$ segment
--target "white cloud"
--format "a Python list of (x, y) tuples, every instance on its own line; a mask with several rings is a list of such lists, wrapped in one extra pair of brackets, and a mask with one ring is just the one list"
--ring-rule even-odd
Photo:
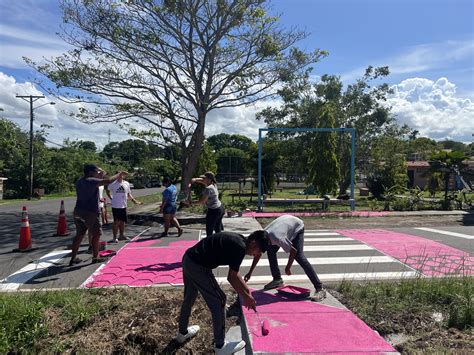
[(419, 130), (421, 136), (429, 137), (437, 140), (444, 139), (451, 139), (468, 143), (472, 140), (471, 136), (474, 131), (474, 103), (468, 97), (460, 97), (456, 92), (456, 86), (446, 78), (442, 77), (435, 81), (423, 78), (411, 78), (404, 80), (398, 84), (393, 86), (394, 94), (389, 97), (388, 104), (392, 106), (392, 112), (400, 123), (405, 123), (413, 129)]
[[(34, 102), (34, 129), (38, 130), (42, 124), (48, 124), (54, 127), (47, 130), (48, 134), (47, 139), (52, 142), (60, 144), (67, 138), (74, 140), (85, 140), (94, 141), (98, 147), (102, 147), (108, 143), (108, 133), (110, 129), (112, 141), (119, 141), (131, 138), (128, 134), (112, 123), (85, 124), (69, 117), (61, 112), (74, 110), (74, 106), (58, 101), (51, 97), (45, 97)], [(0, 72), (0, 106), (3, 110), (0, 114), (0, 116), (8, 119), (16, 123), (24, 130), (29, 130), (30, 107), (28, 102), (16, 97), (16, 95), (31, 95), (40, 96), (44, 94), (36, 89), (32, 83), (17, 83), (15, 78)], [(46, 105), (50, 101), (55, 101), (56, 105)], [(46, 106), (38, 107), (44, 104)]]
[(245, 136), (255, 141), (258, 139), (258, 134), (259, 128), (265, 128), (266, 124), (262, 121), (255, 120), (256, 113), (268, 106), (275, 106), (277, 105), (276, 101), (262, 101), (253, 105), (236, 107), (234, 108), (225, 108), (213, 111), (210, 112), (207, 117), (205, 133), (207, 137), (221, 133), (236, 134)]

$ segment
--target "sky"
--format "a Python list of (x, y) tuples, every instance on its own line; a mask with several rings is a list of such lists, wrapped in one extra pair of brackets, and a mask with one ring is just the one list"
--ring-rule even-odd
[[(389, 66), (391, 75), (384, 79), (394, 90), (388, 101), (394, 115), (399, 122), (419, 131), (420, 135), (438, 140), (451, 139), (468, 143), (472, 142), (474, 129), (474, 0), (274, 0), (270, 2), (272, 13), (279, 15), (281, 24), (289, 28), (294, 27), (307, 31), (310, 35), (299, 43), (299, 47), (309, 51), (317, 48), (327, 50), (330, 55), (314, 66), (313, 75), (315, 81), (323, 74), (338, 75), (346, 85), (361, 77), (368, 66)], [(0, 0), (0, 109), (0, 116), (12, 120), (25, 130), (29, 130), (29, 104), (15, 95), (42, 95), (41, 89), (32, 85), (33, 79), (39, 75), (26, 65), (21, 57), (26, 56), (36, 61), (57, 56), (66, 51), (67, 47), (58, 35), (62, 18), (58, 0)], [(99, 148), (111, 141), (118, 141), (130, 138), (125, 131), (113, 124), (99, 124), (89, 125), (73, 120), (64, 113), (72, 108), (56, 100), (56, 105), (48, 105), (55, 97), (44, 98), (35, 102), (35, 130), (43, 124), (49, 124), (47, 140), (50, 146), (60, 146), (66, 138), (73, 140), (93, 140)], [(256, 141), (259, 128), (263, 128), (263, 122), (255, 120), (255, 113), (274, 102), (260, 102), (256, 105), (211, 111), (206, 124), (206, 136), (221, 133), (242, 134)]]

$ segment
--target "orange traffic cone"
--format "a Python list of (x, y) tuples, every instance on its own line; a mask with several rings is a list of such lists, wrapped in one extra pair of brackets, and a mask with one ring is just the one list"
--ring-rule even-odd
[(31, 250), (32, 246), (32, 243), (29, 223), (27, 210), (25, 205), (22, 211), (22, 216), (20, 234), (19, 244), (19, 248), (14, 250), (15, 251), (26, 251)]
[(60, 211), (59, 215), (57, 227), (57, 231), (56, 236), (66, 236), (70, 234), (67, 230), (67, 223), (64, 205), (64, 201), (62, 199), (61, 201)]

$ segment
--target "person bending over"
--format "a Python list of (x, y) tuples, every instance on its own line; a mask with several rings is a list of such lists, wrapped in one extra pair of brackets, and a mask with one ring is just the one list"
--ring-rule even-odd
[[(322, 301), (326, 296), (326, 292), (323, 288), (322, 284), (314, 269), (305, 256), (303, 251), (304, 241), (304, 222), (300, 219), (291, 215), (284, 215), (276, 219), (265, 228), (268, 234), (271, 245), (268, 249), (268, 256), (270, 268), (273, 280), (263, 287), (267, 290), (283, 286), (283, 282), (278, 264), (277, 253), (280, 247), (289, 255), (288, 261), (284, 272), (288, 275), (292, 274), (291, 270), (294, 260), (301, 266), (315, 288), (315, 292), (311, 300), (317, 302)], [(256, 255), (249, 271), (244, 278), (246, 282), (250, 280), (252, 274), (261, 256)]]
[(231, 285), (241, 297), (246, 308), (256, 310), (256, 302), (238, 271), (245, 255), (260, 257), (262, 253), (266, 252), (268, 245), (268, 237), (266, 231), (256, 231), (247, 238), (239, 234), (231, 232), (219, 232), (203, 239), (186, 251), (182, 259), (184, 290), (184, 298), (179, 319), (179, 332), (176, 339), (179, 343), (183, 343), (197, 334), (200, 328), (196, 325), (188, 326), (190, 314), (198, 293), (202, 295), (212, 314), (215, 349), (215, 354), (231, 354), (245, 348), (245, 341), (231, 342), (225, 342), (225, 318), (226, 297), (211, 270), (222, 265), (228, 265), (229, 269), (227, 279)]

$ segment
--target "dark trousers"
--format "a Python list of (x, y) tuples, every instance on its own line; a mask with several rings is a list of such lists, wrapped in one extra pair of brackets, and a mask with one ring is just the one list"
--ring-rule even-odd
[(204, 267), (194, 262), (185, 254), (182, 261), (183, 270), (184, 292), (184, 298), (179, 319), (179, 332), (186, 335), (189, 322), (189, 317), (199, 291), (211, 312), (213, 323), (214, 338), (216, 346), (220, 346), (224, 344), (225, 338), (225, 316), (226, 296), (219, 286), (210, 268)]
[[(314, 269), (305, 256), (303, 251), (304, 241), (304, 229), (292, 240), (292, 245), (296, 248), (297, 252), (295, 259), (297, 263), (301, 266), (313, 285), (317, 291), (322, 288), (322, 284), (317, 275)], [(281, 279), (281, 274), (278, 263), (277, 257), (277, 253), (280, 247), (277, 245), (271, 245), (267, 251), (268, 258), (272, 276), (274, 280)]]
[(222, 221), (225, 211), (225, 207), (221, 204), (220, 208), (212, 209), (208, 208), (206, 216), (206, 235), (207, 237), (211, 235), (215, 232), (216, 233), (218, 233), (224, 230), (223, 226)]

